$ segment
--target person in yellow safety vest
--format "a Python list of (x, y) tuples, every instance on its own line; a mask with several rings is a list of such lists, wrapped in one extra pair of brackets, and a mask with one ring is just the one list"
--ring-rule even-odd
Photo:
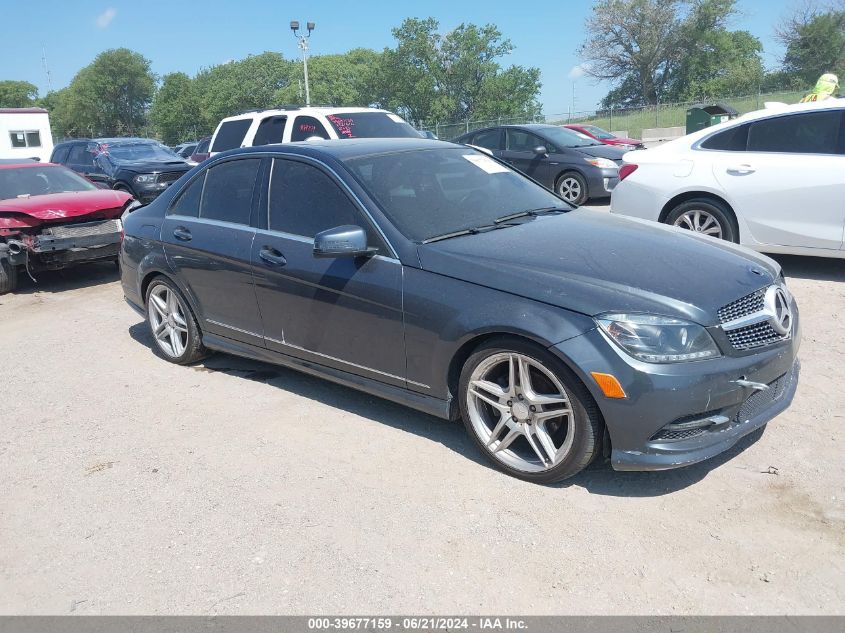
[(839, 86), (837, 75), (830, 73), (826, 73), (819, 78), (813, 90), (801, 99), (800, 103), (821, 101), (832, 98), (833, 94)]

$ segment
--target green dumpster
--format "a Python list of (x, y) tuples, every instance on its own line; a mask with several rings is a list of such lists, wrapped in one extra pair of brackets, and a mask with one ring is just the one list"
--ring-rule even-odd
[(713, 104), (697, 104), (689, 108), (686, 113), (686, 134), (736, 118), (739, 114), (738, 111), (729, 105), (722, 103), (715, 103)]

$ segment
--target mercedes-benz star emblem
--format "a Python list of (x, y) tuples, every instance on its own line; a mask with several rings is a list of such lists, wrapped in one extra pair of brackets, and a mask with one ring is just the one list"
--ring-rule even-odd
[(765, 297), (765, 310), (769, 315), (769, 322), (774, 330), (780, 335), (785, 337), (791, 332), (793, 317), (789, 299), (787, 293), (783, 287), (779, 286), (772, 286), (768, 288)]

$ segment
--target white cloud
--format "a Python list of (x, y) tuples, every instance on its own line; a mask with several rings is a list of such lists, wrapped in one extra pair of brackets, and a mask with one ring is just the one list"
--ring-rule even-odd
[(580, 64), (572, 67), (568, 74), (568, 79), (575, 80), (585, 75), (588, 68), (588, 64)]
[(115, 17), (117, 13), (117, 9), (109, 7), (101, 14), (96, 18), (96, 23), (99, 28), (103, 29), (109, 26), (109, 25)]

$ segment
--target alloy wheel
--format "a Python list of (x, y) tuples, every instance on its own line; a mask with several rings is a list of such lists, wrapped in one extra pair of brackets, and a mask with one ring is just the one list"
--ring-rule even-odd
[(468, 412), (473, 430), (495, 459), (512, 468), (525, 472), (542, 472), (553, 468), (562, 462), (573, 448), (576, 420), (569, 396), (558, 378), (539, 361), (521, 353), (503, 352), (492, 355), (481, 362), (472, 372), (466, 395)]
[(559, 192), (562, 197), (569, 202), (574, 202), (578, 200), (582, 193), (581, 183), (575, 177), (566, 177), (561, 180), (559, 187)]
[(690, 230), (722, 239), (723, 235), (722, 225), (716, 217), (706, 211), (698, 209), (690, 209), (682, 214), (675, 220), (674, 225), (675, 226)]
[(188, 343), (188, 328), (186, 318), (186, 311), (178, 295), (166, 285), (159, 284), (149, 293), (148, 310), (149, 320), (154, 338), (160, 349), (169, 357), (174, 359), (181, 357), (184, 353)]

